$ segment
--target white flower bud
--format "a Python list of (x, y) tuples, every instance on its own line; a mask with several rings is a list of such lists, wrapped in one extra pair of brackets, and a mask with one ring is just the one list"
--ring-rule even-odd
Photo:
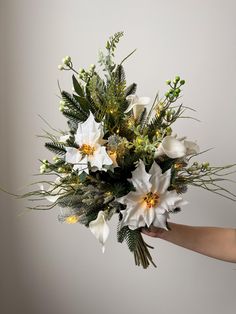
[(46, 165), (44, 164), (43, 163), (40, 167), (40, 173), (43, 174), (46, 170)]
[(71, 61), (71, 57), (69, 56), (67, 56), (62, 59), (62, 63), (66, 65), (70, 65), (69, 64)]
[(64, 70), (64, 69), (63, 65), (58, 65), (58, 69), (60, 70)]

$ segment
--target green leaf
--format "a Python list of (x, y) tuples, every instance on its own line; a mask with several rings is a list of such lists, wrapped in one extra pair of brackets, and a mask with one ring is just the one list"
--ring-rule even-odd
[(73, 95), (75, 99), (76, 99), (80, 106), (80, 107), (83, 111), (84, 112), (87, 114), (88, 114), (91, 106), (90, 102), (85, 98), (80, 96), (74, 95)]
[(82, 97), (84, 97), (84, 93), (83, 89), (79, 83), (74, 75), (72, 77), (74, 89), (77, 94)]

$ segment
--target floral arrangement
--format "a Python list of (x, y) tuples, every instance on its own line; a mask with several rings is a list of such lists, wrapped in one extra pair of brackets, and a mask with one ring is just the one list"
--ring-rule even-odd
[(91, 64), (88, 70), (82, 69), (76, 71), (69, 55), (63, 59), (59, 69), (63, 71), (72, 71), (73, 90), (70, 94), (60, 88), (60, 111), (68, 120), (68, 130), (64, 132), (54, 130), (56, 134), (46, 132), (43, 136), (46, 140), (45, 146), (55, 154), (51, 161), (41, 160), (40, 175), (53, 175), (53, 180), (44, 179), (39, 182), (40, 188), (23, 195), (33, 200), (45, 200), (46, 204), (29, 208), (36, 209), (50, 209), (57, 206), (61, 208), (59, 221), (71, 224), (79, 223), (89, 228), (101, 244), (104, 252), (104, 246), (109, 234), (109, 220), (116, 214), (118, 224), (117, 237), (119, 242), (126, 241), (129, 250), (133, 253), (136, 265), (141, 265), (146, 269), (151, 263), (155, 266), (149, 251), (150, 246), (143, 239), (140, 228), (154, 226), (169, 230), (168, 219), (172, 213), (177, 213), (187, 202), (182, 198), (189, 185), (200, 187), (234, 200), (235, 195), (219, 185), (227, 173), (221, 172), (234, 166), (214, 167), (207, 162), (201, 163), (190, 161), (201, 153), (197, 144), (186, 139), (177, 137), (172, 130), (173, 123), (187, 111), (193, 109), (177, 104), (185, 81), (176, 76), (174, 80), (167, 81), (168, 90), (163, 97), (156, 96), (149, 110), (150, 97), (137, 97), (135, 83), (127, 86), (123, 64), (134, 52), (132, 52), (117, 65), (114, 61), (116, 47), (123, 33), (119, 31), (106, 42), (106, 52), (100, 52), (98, 63), (100, 67)]

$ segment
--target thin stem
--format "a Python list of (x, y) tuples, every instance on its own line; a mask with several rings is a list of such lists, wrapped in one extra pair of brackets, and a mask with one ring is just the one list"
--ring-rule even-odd
[(128, 59), (137, 49), (134, 49), (132, 52), (121, 61), (120, 65), (123, 65), (121, 64), (125, 62), (124, 61)]

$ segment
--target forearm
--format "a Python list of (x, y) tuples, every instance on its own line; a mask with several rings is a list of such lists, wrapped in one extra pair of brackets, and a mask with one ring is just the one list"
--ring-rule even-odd
[(236, 262), (236, 229), (213, 227), (200, 227), (188, 226), (179, 224), (169, 223), (171, 230), (162, 232), (159, 237), (167, 241), (183, 247), (214, 258), (226, 261), (232, 262)]

